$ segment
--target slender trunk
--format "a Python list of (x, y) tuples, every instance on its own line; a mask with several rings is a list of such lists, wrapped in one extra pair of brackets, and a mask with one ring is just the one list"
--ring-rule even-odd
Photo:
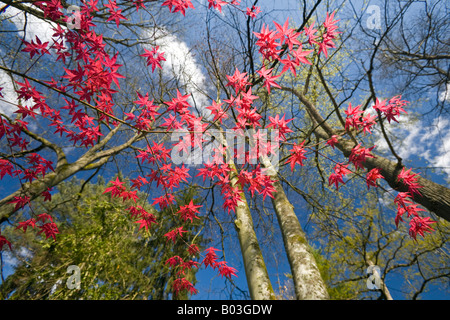
[[(375, 275), (379, 278), (380, 284), (380, 288), (379, 288), (387, 300), (394, 300), (391, 295), (390, 292), (385, 284), (385, 283), (381, 277), (381, 275), (379, 274)], [(366, 259), (368, 265), (374, 267), (375, 265), (372, 260), (368, 259)], [(377, 269), (374, 268), (373, 271), (378, 273)]]
[(261, 161), (266, 169), (266, 173), (275, 181), (273, 185), (276, 191), (273, 194), (272, 202), (276, 213), (289, 263), (291, 268), (297, 300), (324, 300), (329, 298), (325, 283), (322, 278), (310, 247), (307, 241), (306, 236), (294, 211), (294, 207), (289, 201), (270, 161), (267, 157), (261, 155)]
[(243, 258), (246, 277), (251, 299), (256, 300), (275, 300), (275, 295), (269, 277), (260, 246), (257, 239), (250, 210), (244, 193), (238, 184), (238, 177), (237, 170), (232, 157), (233, 152), (229, 150), (226, 139), (220, 135), (222, 145), (226, 148), (226, 161), (231, 168), (230, 177), (230, 183), (231, 187), (239, 186), (241, 200), (238, 203), (235, 209), (236, 216), (235, 225), (237, 232)]

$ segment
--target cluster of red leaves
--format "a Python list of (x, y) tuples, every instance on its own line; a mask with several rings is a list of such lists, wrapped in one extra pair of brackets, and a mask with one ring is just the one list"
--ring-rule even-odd
[(263, 200), (268, 196), (273, 199), (273, 193), (276, 191), (273, 185), (274, 181), (267, 175), (263, 172), (259, 166), (249, 171), (247, 170), (241, 170), (238, 177), (238, 183), (241, 185), (242, 189), (247, 189), (251, 194), (253, 198), (255, 192), (263, 196)]
[(363, 128), (364, 133), (371, 133), (371, 129), (374, 124), (375, 126), (376, 120), (375, 122), (376, 116), (372, 115), (369, 113), (363, 117), (364, 111), (360, 110), (360, 105), (352, 107), (351, 102), (345, 112), (346, 116), (347, 115), (345, 123), (345, 130), (349, 130), (352, 128), (356, 130)]
[(408, 188), (408, 192), (399, 192), (394, 201), (397, 205), (397, 213), (394, 221), (398, 227), (399, 220), (403, 222), (402, 216), (406, 213), (408, 218), (412, 216), (409, 227), (409, 233), (412, 238), (416, 239), (417, 235), (418, 234), (424, 237), (426, 232), (430, 233), (435, 230), (430, 227), (430, 224), (437, 222), (431, 220), (430, 217), (421, 217), (417, 212), (426, 210), (420, 208), (410, 200), (416, 194), (420, 195), (418, 189), (422, 187), (418, 182), (419, 173), (411, 173), (411, 169), (406, 170), (404, 167), (398, 176), (398, 181), (402, 180), (404, 184), (406, 184)]
[(340, 33), (336, 31), (337, 28), (336, 23), (340, 20), (333, 20), (335, 14), (334, 12), (330, 14), (328, 12), (323, 26), (325, 30), (322, 35), (322, 41), (315, 40), (321, 37), (315, 33), (319, 30), (314, 28), (315, 21), (308, 27), (305, 26), (304, 29), (305, 35), (309, 36), (308, 37), (308, 41), (310, 45), (318, 45), (319, 49), (318, 53), (324, 52), (325, 56), (328, 57), (328, 48), (336, 48), (333, 41), (336, 37)]
[(47, 213), (41, 213), (35, 218), (31, 218), (25, 221), (20, 222), (16, 229), (22, 229), (25, 234), (29, 226), (33, 228), (37, 227), (40, 229), (37, 234), (44, 233), (47, 240), (50, 237), (56, 240), (56, 236), (59, 232), (56, 223), (53, 222), (53, 218)]
[(420, 217), (418, 213), (420, 211), (426, 211), (422, 209), (417, 207), (418, 205), (413, 203), (410, 199), (411, 199), (411, 194), (408, 192), (399, 192), (394, 201), (397, 205), (397, 213), (395, 219), (395, 223), (397, 227), (400, 221), (403, 222), (403, 216), (406, 212), (408, 218), (413, 217), (410, 221), (409, 230), (409, 234), (412, 238), (416, 239), (417, 235), (418, 234), (424, 237), (426, 232), (430, 233), (435, 230), (430, 227), (430, 224), (437, 222), (430, 220), (430, 217)]
[[(423, 235), (434, 230), (428, 225), (436, 221), (431, 221), (429, 217), (420, 217), (417, 211), (425, 211), (409, 200), (415, 194), (421, 194), (418, 190), (422, 187), (418, 182), (419, 173), (411, 173), (411, 169), (402, 168), (402, 170), (396, 178), (408, 187), (408, 192), (400, 192), (396, 197), (394, 201), (397, 205), (397, 213), (395, 219), (395, 223), (397, 227), (399, 222), (404, 220), (402, 218), (406, 212), (408, 217), (414, 217), (410, 220), (409, 233), (412, 238), (416, 239), (417, 234)], [(370, 129), (376, 122), (376, 117), (369, 114), (364, 116), (364, 112), (360, 108), (361, 106), (352, 107), (350, 103), (345, 113), (346, 114), (345, 129), (349, 130), (352, 128), (356, 130), (363, 130), (364, 133), (371, 133)], [(384, 115), (389, 122), (392, 120), (398, 123), (398, 117), (402, 112), (407, 113), (403, 108), (408, 102), (401, 99), (401, 96), (396, 96), (388, 100), (381, 101), (377, 99), (373, 107), (380, 115)], [(363, 164), (367, 158), (374, 158), (371, 152), (375, 146), (366, 149), (359, 144), (353, 148), (349, 158), (349, 164), (352, 163), (357, 171), (359, 168), (364, 169)], [(335, 172), (329, 176), (329, 185), (335, 184), (337, 190), (340, 183), (344, 184), (343, 177), (351, 172), (346, 165), (338, 163), (334, 168)], [(377, 180), (384, 178), (379, 168), (373, 168), (366, 174), (366, 181), (368, 188), (378, 186)], [(326, 143), (334, 148), (338, 141), (338, 136), (334, 135)]]
[(159, 46), (155, 46), (150, 50), (148, 50), (144, 48), (145, 53), (140, 55), (140, 56), (147, 58), (147, 66), (151, 65), (152, 67), (152, 71), (153, 73), (156, 67), (162, 69), (161, 65), (161, 61), (167, 61), (164, 57), (164, 52), (158, 52), (159, 48)]
[[(191, 1), (189, 0), (167, 0), (163, 2), (162, 6), (167, 6), (172, 13), (180, 12), (183, 16), (185, 16), (185, 12), (187, 8), (195, 9)], [(208, 9), (212, 8), (217, 10), (222, 13), (222, 7), (226, 5), (239, 5), (241, 0), (233, 0), (230, 2), (225, 1), (221, 0), (208, 0)]]
[(109, 193), (110, 191), (112, 198), (119, 197), (123, 199), (123, 201), (125, 201), (129, 199), (131, 199), (135, 202), (139, 199), (137, 195), (137, 191), (128, 191), (124, 185), (125, 182), (121, 182), (118, 177), (117, 177), (115, 181), (111, 181), (112, 186), (105, 189), (106, 190), (102, 193)]
[[(398, 118), (402, 112), (407, 113), (403, 108), (408, 102), (409, 101), (401, 100), (401, 96), (400, 95), (392, 98), (388, 101), (387, 100), (379, 101), (377, 98), (375, 104), (373, 107), (374, 109), (379, 111), (384, 114), (389, 123), (390, 123), (392, 119), (394, 121), (398, 123)], [(387, 104), (385, 103), (388, 102)]]
[[(186, 260), (179, 256), (173, 256), (166, 260), (165, 264), (170, 266), (175, 272), (176, 278), (173, 282), (172, 285), (175, 296), (186, 289), (191, 294), (196, 294), (198, 291), (190, 282), (186, 280), (185, 275), (186, 270), (190, 270), (193, 268), (198, 268), (202, 265), (206, 267), (212, 267), (213, 269), (217, 269), (220, 275), (229, 278), (236, 275), (237, 270), (227, 265), (226, 261), (218, 261), (219, 258), (215, 251), (219, 251), (218, 249), (211, 247), (205, 249), (202, 262), (198, 262), (191, 259)], [(191, 256), (201, 255), (197, 246), (191, 245), (189, 248)]]
[(214, 269), (218, 269), (222, 277), (225, 276), (231, 279), (231, 275), (237, 276), (236, 275), (236, 269), (233, 268), (228, 266), (227, 265), (225, 261), (217, 261), (218, 257), (215, 251), (219, 251), (219, 250), (212, 247), (209, 248), (205, 250), (206, 253), (202, 263), (207, 267), (210, 266)]
[[(118, 55), (111, 57), (104, 49), (103, 37), (93, 31), (92, 13), (98, 11), (97, 0), (91, 0), (82, 4), (81, 10), (79, 30), (64, 29), (58, 24), (53, 30), (52, 40), (44, 42), (37, 36), (29, 42), (22, 39), (24, 45), (23, 52), (30, 54), (30, 59), (50, 54), (50, 48), (56, 53), (56, 61), (60, 60), (65, 64), (67, 58), (71, 56), (76, 63), (75, 69), (63, 68), (64, 72), (61, 83), (53, 79), (45, 82), (58, 92), (78, 96), (77, 100), (62, 98), (67, 103), (58, 109), (49, 106), (44, 95), (31, 85), (27, 77), (23, 82), (16, 81), (18, 99), (22, 100), (15, 112), (18, 116), (13, 120), (0, 116), (0, 138), (6, 137), (11, 152), (28, 151), (30, 140), (27, 135), (29, 121), (45, 121), (49, 128), (55, 127), (54, 135), (64, 138), (86, 148), (94, 146), (102, 135), (99, 122), (111, 123), (109, 115), (114, 115), (113, 110), (114, 103), (112, 96), (116, 91), (112, 88), (113, 84), (120, 88), (118, 79), (125, 78), (116, 71), (121, 65), (116, 63)], [(7, 176), (18, 179), (21, 184), (33, 182), (44, 177), (53, 170), (53, 163), (40, 154), (32, 152), (25, 157), (12, 160), (0, 159), (0, 180)], [(19, 228), (26, 232), (28, 226), (39, 228), (46, 237), (56, 240), (57, 226), (48, 214), (42, 214), (19, 223)], [(71, 17), (66, 17), (60, 0), (34, 1), (34, 5), (41, 9), (45, 18), (54, 21), (67, 21)], [(14, 197), (10, 202), (15, 205), (15, 210), (21, 209), (30, 203), (30, 195), (22, 194)], [(115, 1), (107, 1), (111, 16), (107, 19), (118, 21), (124, 19)], [(124, 198), (136, 200), (135, 191), (124, 191), (119, 194)], [(101, 115), (96, 119), (86, 112), (86, 105)], [(41, 193), (45, 201), (51, 201), (50, 189)], [(122, 188), (116, 184), (114, 192), (119, 192)]]
[(338, 163), (337, 163), (334, 168), (334, 173), (330, 174), (329, 181), (329, 185), (330, 185), (334, 184), (337, 190), (339, 189), (339, 183), (340, 183), (344, 184), (343, 177), (352, 172), (348, 169), (348, 164), (346, 165)]
[[(411, 173), (411, 169), (403, 168), (396, 178), (408, 187), (408, 192), (400, 192), (398, 196), (394, 200), (397, 205), (397, 213), (395, 219), (395, 223), (398, 228), (398, 222), (403, 221), (402, 217), (406, 212), (408, 217), (414, 217), (410, 220), (409, 233), (412, 238), (416, 239), (417, 234), (423, 235), (434, 230), (428, 225), (436, 221), (431, 221), (429, 217), (423, 218), (418, 215), (418, 211), (426, 211), (406, 199), (415, 194), (421, 194), (418, 190), (422, 187), (418, 182), (419, 173)], [(363, 163), (369, 158), (376, 157), (370, 152), (376, 147), (365, 148), (359, 144), (354, 146), (348, 159), (348, 163), (336, 163), (334, 168), (328, 179), (329, 186), (334, 185), (338, 191), (340, 184), (345, 184), (344, 177), (353, 172), (347, 167), (353, 163), (355, 170), (364, 169)], [(357, 131), (361, 130), (365, 133), (371, 133), (372, 126), (376, 124), (376, 116), (373, 116), (369, 113), (364, 116), (364, 111), (360, 110), (360, 106), (353, 107), (350, 103), (346, 111), (345, 128), (348, 131), (352, 129)], [(386, 117), (390, 123), (391, 120), (398, 122), (398, 117), (401, 112), (406, 113), (403, 108), (408, 102), (401, 99), (401, 96), (396, 96), (388, 100), (381, 101), (377, 99), (373, 108)], [(303, 162), (306, 158), (304, 155), (306, 151), (303, 143), (299, 144), (294, 144), (289, 159), (286, 163), (290, 163), (291, 167), (292, 172), (296, 164), (303, 166)], [(373, 168), (367, 172), (365, 178), (368, 188), (373, 187), (378, 187), (378, 179), (384, 179), (380, 168)], [(325, 143), (333, 148), (339, 143), (339, 135), (334, 135)]]
[(261, 13), (260, 7), (254, 6), (250, 7), (252, 8), (247, 8), (246, 11), (246, 15), (247, 15), (253, 19), (257, 17), (256, 16), (260, 13)]
[[(30, 152), (27, 156), (13, 161), (6, 159), (0, 159), (0, 180), (7, 176), (18, 179), (21, 184), (28, 182), (30, 183), (37, 179), (45, 177), (49, 172), (54, 171), (53, 162), (34, 152)], [(10, 121), (0, 117), (0, 139), (5, 136), (10, 147), (13, 152), (17, 149), (21, 151), (26, 151), (30, 141), (24, 133), (27, 128), (28, 123), (19, 118), (14, 121)], [(25, 83), (18, 83), (22, 85), (22, 88), (18, 89), (18, 93), (27, 99), (33, 98), (36, 103), (32, 108), (19, 105), (16, 113), (20, 114), (22, 119), (28, 116), (35, 118), (36, 113), (33, 110), (40, 108), (41, 115), (55, 114), (54, 110), (50, 112), (50, 108), (46, 105), (40, 93), (32, 89), (27, 80)], [(26, 194), (21, 194), (13, 198), (9, 203), (15, 204), (15, 211), (24, 207), (30, 202), (30, 197)], [(51, 196), (48, 191), (41, 193), (45, 200), (50, 200)]]
[(190, 0), (167, 0), (162, 3), (162, 6), (168, 6), (169, 10), (173, 13), (180, 12), (184, 17), (186, 9), (190, 8), (195, 9), (193, 5)]

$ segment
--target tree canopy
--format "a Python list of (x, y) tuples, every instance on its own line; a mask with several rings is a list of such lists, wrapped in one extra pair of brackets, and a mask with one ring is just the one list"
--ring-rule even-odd
[[(374, 4), (357, 1), (209, 1), (180, 0), (148, 1), (84, 0), (74, 5), (62, 0), (1, 2), (0, 65), (0, 176), (2, 183), (0, 202), (0, 254), (24, 259), (12, 275), (2, 281), (3, 297), (97, 299), (158, 299), (195, 297), (199, 292), (195, 282), (202, 270), (214, 270), (221, 281), (218, 296), (228, 298), (275, 299), (286, 296), (304, 299), (419, 299), (432, 287), (440, 293), (448, 290), (448, 222), (450, 218), (448, 102), (448, 25), (446, 1), (403, 1)], [(83, 275), (81, 291), (71, 291), (60, 284), (69, 265), (77, 266)], [(29, 241), (35, 253), (25, 257), (19, 248), (26, 248)], [(39, 282), (44, 277), (55, 279), (47, 283)]]

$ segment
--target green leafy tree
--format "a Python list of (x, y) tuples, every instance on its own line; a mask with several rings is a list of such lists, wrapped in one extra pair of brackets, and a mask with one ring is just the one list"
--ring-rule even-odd
[[(25, 232), (9, 227), (5, 231), (18, 245), (11, 253), (18, 263), (14, 273), (7, 277), (1, 287), (0, 293), (4, 299), (166, 299), (174, 298), (185, 299), (189, 297), (186, 292), (182, 292), (175, 298), (171, 293), (172, 272), (166, 263), (168, 258), (175, 255), (182, 255), (185, 250), (178, 245), (168, 246), (162, 233), (173, 223), (171, 213), (164, 211), (158, 212), (147, 203), (141, 204), (144, 209), (158, 217), (159, 224), (153, 226), (151, 230), (140, 229), (140, 224), (130, 218), (127, 209), (131, 200), (124, 201), (113, 199), (108, 195), (103, 193), (105, 189), (105, 182), (100, 178), (96, 184), (87, 183), (77, 179), (62, 183), (58, 188), (59, 192), (53, 195), (51, 202), (33, 203), (33, 207), (50, 214), (58, 225), (60, 233), (56, 237), (56, 241), (47, 239), (37, 232)], [(180, 205), (192, 198), (192, 192), (186, 192), (179, 200)], [(195, 271), (193, 267), (185, 276), (195, 283)], [(199, 223), (195, 223), (185, 227), (196, 229)]]
[[(319, 267), (332, 299), (380, 299), (384, 300), (401, 299), (420, 299), (431, 290), (445, 294), (448, 290), (448, 282), (450, 274), (448, 263), (449, 224), (442, 220), (430, 237), (415, 240), (409, 236), (407, 228), (399, 223), (398, 229), (392, 225), (392, 220), (384, 218), (376, 192), (372, 191), (367, 193), (367, 203), (359, 204), (355, 202), (347, 202), (347, 206), (335, 209), (330, 202), (310, 220), (315, 229), (310, 234), (312, 239), (319, 243), (321, 249), (316, 257)], [(372, 280), (373, 284), (367, 281)]]

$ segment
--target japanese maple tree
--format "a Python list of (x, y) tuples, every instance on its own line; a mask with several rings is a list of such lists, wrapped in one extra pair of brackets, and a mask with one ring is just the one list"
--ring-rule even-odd
[[(270, 95), (276, 90), (290, 90), (306, 107), (316, 126), (314, 133), (320, 138), (319, 147), (342, 150), (347, 162), (334, 161), (334, 172), (328, 176), (328, 185), (337, 189), (346, 184), (345, 177), (353, 173), (365, 182), (368, 188), (381, 187), (384, 179), (402, 193), (391, 198), (398, 205), (395, 220), (396, 225), (409, 218), (409, 233), (414, 239), (432, 231), (433, 220), (419, 212), (418, 203), (427, 207), (428, 183), (416, 173), (403, 167), (394, 173), (375, 152), (376, 146), (366, 146), (363, 139), (356, 140), (359, 135), (371, 135), (372, 129), (385, 120), (397, 122), (401, 113), (406, 113), (408, 103), (399, 95), (387, 100), (377, 99), (372, 107), (374, 113), (369, 112), (360, 105), (347, 104), (341, 130), (334, 129), (319, 113), (317, 109), (302, 93), (285, 87), (281, 80), (287, 73), (296, 76), (299, 69), (313, 65), (313, 53), (328, 59), (338, 40), (338, 22), (333, 11), (328, 13), (322, 23), (305, 25), (298, 29), (291, 27), (289, 19), (262, 25), (261, 30), (253, 34), (260, 61), (253, 71), (235, 68), (234, 73), (226, 75), (227, 82), (222, 85), (232, 91), (225, 99), (211, 99), (204, 109), (210, 111), (210, 116), (198, 113), (192, 104), (192, 94), (180, 88), (166, 94), (164, 101), (155, 101), (142, 87), (132, 91), (123, 82), (127, 75), (122, 74), (119, 53), (111, 49), (97, 28), (95, 16), (106, 13), (106, 21), (119, 30), (127, 26), (126, 10), (143, 11), (145, 1), (134, 1), (131, 7), (109, 0), (102, 14), (97, 1), (82, 2), (79, 29), (68, 29), (63, 4), (58, 0), (33, 2), (43, 18), (56, 22), (51, 41), (45, 41), (37, 35), (30, 42), (23, 39), (20, 53), (32, 60), (51, 58), (64, 64), (59, 79), (40, 79), (6, 65), (0, 69), (15, 75), (17, 101), (7, 101), (15, 106), (13, 116), (0, 115), (0, 136), (7, 149), (0, 160), (0, 178), (5, 181), (19, 181), (20, 188), (0, 201), (0, 222), (4, 222), (20, 209), (29, 209), (30, 219), (19, 222), (17, 228), (26, 233), (35, 228), (38, 233), (57, 241), (59, 231), (50, 214), (33, 211), (32, 200), (39, 197), (51, 202), (51, 188), (76, 173), (100, 168), (112, 157), (131, 148), (141, 169), (130, 174), (131, 186), (127, 187), (124, 179), (114, 178), (104, 192), (112, 197), (134, 203), (126, 211), (138, 226), (139, 232), (151, 232), (153, 226), (159, 223), (156, 216), (142, 208), (137, 191), (148, 190), (153, 204), (161, 210), (171, 210), (181, 223), (164, 233), (168, 245), (182, 244), (192, 259), (184, 259), (178, 255), (169, 258), (165, 264), (173, 270), (173, 295), (185, 292), (196, 294), (198, 289), (184, 276), (190, 268), (213, 268), (222, 277), (231, 279), (240, 273), (217, 255), (220, 250), (211, 245), (201, 252), (196, 243), (187, 243), (183, 223), (194, 223), (207, 209), (202, 205), (191, 202), (178, 208), (173, 194), (197, 176), (220, 191), (222, 208), (227, 214), (236, 216), (236, 225), (243, 253), (250, 247), (255, 249), (254, 257), (260, 256), (245, 194), (271, 200), (276, 211), (294, 213), (292, 208), (283, 207), (288, 201), (274, 168), (279, 164), (272, 160), (280, 145), (290, 152), (281, 165), (287, 165), (293, 174), (315, 148), (309, 141), (291, 142), (289, 138), (295, 129), (287, 113), (267, 116), (257, 103), (259, 96), (255, 94), (257, 88)], [(148, 49), (143, 48), (138, 55), (153, 74), (164, 69), (167, 57), (157, 44)], [(261, 12), (259, 7), (242, 8), (239, 1), (208, 1), (208, 9), (222, 12), (227, 6), (252, 21)], [(186, 16), (196, 8), (190, 0), (168, 0), (159, 4), (166, 12)], [(60, 142), (68, 142), (85, 153), (70, 164)], [(245, 140), (244, 149), (235, 148), (224, 139), (226, 129)], [(168, 136), (174, 132), (184, 133), (180, 140), (156, 142), (152, 137), (161, 134)], [(120, 94), (136, 96), (126, 108), (118, 108)], [(39, 122), (51, 131), (46, 137), (38, 135), (32, 126)], [(175, 162), (173, 154), (182, 152), (190, 154), (189, 163)], [(187, 166), (195, 161), (194, 150), (200, 150), (201, 166), (194, 168)], [(50, 103), (44, 89), (59, 97), (60, 105)], [(15, 246), (0, 235), (0, 251)], [(320, 276), (311, 253), (307, 252), (313, 274)], [(295, 250), (289, 249), (289, 258), (297, 273)], [(245, 273), (250, 287), (254, 276), (249, 266)], [(273, 294), (260, 295), (251, 289), (252, 298), (272, 298)], [(317, 298), (327, 298), (324, 285), (318, 290)], [(263, 264), (244, 255), (244, 264)], [(274, 139), (267, 141), (268, 130), (278, 133)], [(245, 151), (245, 146), (254, 148), (257, 143), (256, 152)], [(302, 275), (294, 275), (298, 284)], [(269, 278), (263, 265), (261, 271)], [(128, 134), (120, 135), (126, 127)], [(289, 233), (282, 229), (283, 237)]]

